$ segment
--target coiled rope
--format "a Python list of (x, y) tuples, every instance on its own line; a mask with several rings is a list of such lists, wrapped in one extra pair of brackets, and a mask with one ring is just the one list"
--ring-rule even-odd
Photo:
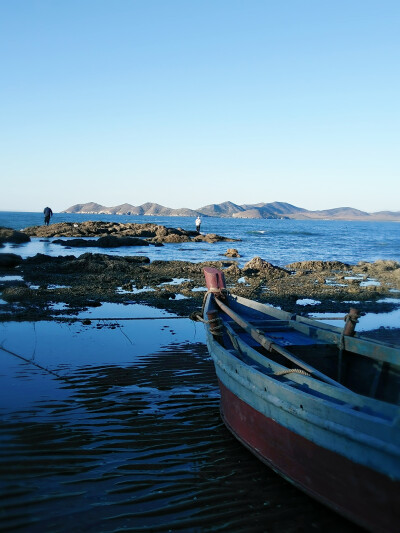
[(311, 376), (311, 374), (301, 369), (285, 369), (287, 370), (282, 370), (274, 373), (273, 375), (278, 376), (279, 376), (292, 373), (296, 373), (307, 376)]
[[(202, 307), (201, 311), (195, 311), (190, 314), (189, 317), (192, 320), (201, 322), (205, 324), (209, 324), (220, 321), (220, 318), (216, 317), (218, 318), (208, 320), (204, 319), (204, 310), (206, 301), (209, 294), (219, 294), (225, 296), (230, 293), (225, 289), (212, 289), (214, 288), (208, 290), (204, 295), (203, 300)], [(212, 329), (220, 329), (224, 326), (220, 325), (216, 326)]]

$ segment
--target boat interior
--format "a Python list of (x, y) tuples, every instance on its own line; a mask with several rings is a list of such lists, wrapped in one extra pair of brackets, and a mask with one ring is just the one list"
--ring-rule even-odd
[[(284, 379), (289, 379), (297, 373), (306, 373), (317, 379), (343, 387), (363, 396), (381, 400), (396, 405), (400, 405), (400, 347), (385, 344), (358, 336), (349, 337), (343, 335), (342, 329), (320, 323), (314, 320), (292, 315), (274, 308), (235, 296), (229, 296), (226, 300), (226, 305), (246, 323), (241, 325), (225, 311), (220, 309), (213, 296), (210, 301), (208, 310), (216, 312), (223, 323), (214, 338), (227, 349), (248, 364), (259, 364), (267, 374), (269, 360), (289, 370), (294, 374), (282, 372)], [(260, 344), (259, 335), (267, 341)], [(259, 354), (261, 357), (257, 362), (255, 354)]]

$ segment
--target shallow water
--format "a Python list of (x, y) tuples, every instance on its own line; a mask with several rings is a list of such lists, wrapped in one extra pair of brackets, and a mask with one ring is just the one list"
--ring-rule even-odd
[(17, 281), (23, 281), (23, 277), (19, 275), (3, 275), (1, 276), (0, 277), (0, 282)]
[[(364, 332), (381, 328), (400, 328), (400, 308), (398, 307), (389, 312), (373, 313), (368, 313), (358, 319), (356, 330), (359, 332)], [(334, 317), (338, 319), (343, 319), (343, 313), (322, 313), (317, 312), (313, 313), (309, 313), (309, 317), (321, 319), (322, 322), (338, 327), (342, 327), (343, 323), (339, 320), (329, 320), (329, 317)], [(392, 298), (387, 298), (377, 301), (377, 303), (386, 304), (394, 303), (395, 304), (399, 304), (399, 300)], [(357, 304), (357, 302), (349, 302), (347, 303)], [(400, 345), (400, 337), (398, 342)]]
[[(0, 343), (3, 348), (27, 359), (23, 360), (0, 348), (0, 507), (3, 531), (45, 532), (186, 531), (247, 531), (298, 532), (302, 531), (355, 532), (355, 527), (300, 492), (263, 465), (233, 438), (223, 425), (219, 415), (219, 393), (213, 366), (205, 348), (203, 327), (186, 319), (174, 319), (154, 309), (154, 319), (113, 322), (104, 320), (86, 326), (80, 323), (4, 323), (0, 325)], [(89, 314), (100, 313), (98, 307)]]

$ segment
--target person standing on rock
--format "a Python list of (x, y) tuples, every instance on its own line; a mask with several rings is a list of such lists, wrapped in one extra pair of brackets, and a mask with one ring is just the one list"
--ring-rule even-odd
[(44, 224), (48, 226), (50, 221), (50, 219), (53, 215), (53, 213), (50, 207), (45, 207), (43, 213), (44, 211)]
[(198, 234), (200, 234), (201, 220), (200, 216), (197, 216), (195, 223), (196, 225), (196, 230)]

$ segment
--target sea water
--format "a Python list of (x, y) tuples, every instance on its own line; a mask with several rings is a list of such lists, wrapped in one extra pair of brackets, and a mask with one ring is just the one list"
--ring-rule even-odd
[(120, 321), (117, 328), (112, 320), (94, 324), (46, 322), (26, 323), (7, 322), (0, 325), (0, 426), (1, 430), (0, 463), (0, 490), (2, 531), (20, 531), (32, 533), (109, 532), (224, 532), (299, 531), (356, 533), (357, 528), (299, 491), (256, 459), (225, 428), (219, 414), (219, 388), (213, 365), (204, 342), (204, 326), (186, 319), (170, 319), (159, 312), (152, 321)]
[[(1, 252), (13, 252), (25, 257), (41, 253), (49, 255), (80, 255), (87, 252), (121, 255), (145, 255), (151, 259), (170, 260), (182, 260), (194, 262), (223, 259), (227, 248), (236, 248), (241, 257), (237, 260), (240, 266), (255, 256), (259, 256), (277, 266), (284, 266), (292, 262), (309, 260), (340, 261), (351, 264), (356, 264), (360, 261), (372, 262), (380, 259), (400, 261), (400, 224), (396, 222), (272, 219), (244, 219), (204, 217), (201, 228), (203, 234), (214, 233), (239, 240), (238, 242), (198, 243), (168, 243), (161, 247), (152, 246), (111, 248), (68, 248), (52, 243), (52, 239), (44, 239), (32, 238), (32, 242), (19, 245), (9, 244), (2, 248)], [(189, 230), (195, 230), (195, 218), (189, 217), (131, 216), (127, 215), (92, 215), (57, 213), (52, 217), (52, 223), (61, 222), (82, 222), (91, 220), (98, 221), (128, 223), (151, 223)], [(0, 212), (0, 225), (20, 230), (26, 227), (43, 224), (43, 215), (39, 213), (7, 212)]]
[[(0, 495), (3, 529), (35, 532), (161, 531), (302, 531), (355, 533), (356, 527), (305, 495), (258, 461), (226, 429), (219, 416), (219, 389), (213, 365), (204, 342), (204, 327), (187, 319), (172, 318), (166, 311), (119, 304), (107, 304), (80, 315), (92, 319), (91, 324), (56, 322), (6, 322), (0, 324), (0, 422), (1, 432), (0, 463)], [(236, 247), (241, 255), (240, 264), (258, 255), (277, 265), (308, 259), (339, 260), (354, 264), (361, 260), (394, 259), (400, 261), (400, 225), (393, 223), (321, 221), (221, 219), (204, 217), (201, 231), (242, 239), (234, 243), (185, 243), (111, 249), (69, 249), (52, 243), (52, 239), (34, 239), (29, 243), (2, 247), (0, 253), (10, 251), (26, 257), (39, 252), (51, 255), (80, 254), (86, 251), (122, 255), (146, 255), (152, 259), (200, 261), (223, 258), (227, 248)], [(181, 217), (156, 217), (55, 214), (51, 222), (95, 220), (147, 223), (194, 229), (194, 219)], [(19, 229), (43, 223), (39, 213), (0, 213), (0, 225)], [(136, 311), (144, 320), (94, 320), (91, 314), (132, 318)]]

